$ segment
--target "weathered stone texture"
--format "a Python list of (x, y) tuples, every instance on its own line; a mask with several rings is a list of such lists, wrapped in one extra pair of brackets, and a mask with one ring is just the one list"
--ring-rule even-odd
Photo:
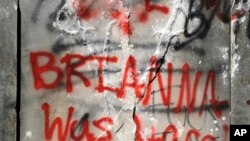
[(16, 101), (16, 57), (17, 44), (16, 46), (17, 38), (17, 24), (16, 1), (12, 0), (1, 0), (0, 3), (0, 141), (14, 141), (16, 137), (16, 113), (15, 109)]

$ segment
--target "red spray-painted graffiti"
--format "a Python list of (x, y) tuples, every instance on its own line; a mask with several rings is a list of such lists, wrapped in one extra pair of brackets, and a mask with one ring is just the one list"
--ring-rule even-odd
[[(120, 1), (105, 1), (93, 2), (93, 0), (83, 0), (85, 1), (79, 0), (72, 0), (73, 7), (74, 7), (78, 16), (81, 20), (87, 20), (95, 19), (99, 16), (104, 12), (105, 12), (108, 16), (109, 14), (111, 19), (115, 19), (118, 23), (119, 27), (124, 34), (125, 35), (129, 36), (132, 34), (133, 28), (129, 20), (130, 20), (130, 15), (128, 11), (125, 7), (117, 5)], [(141, 12), (136, 13), (132, 12), (132, 13), (137, 15), (138, 19), (138, 21), (142, 22), (146, 22), (149, 18), (149, 13), (153, 11), (158, 11), (163, 14), (168, 14), (170, 9), (166, 6), (161, 5), (157, 4), (153, 4), (148, 0), (144, 0), (144, 7), (139, 10)]]
[[(66, 121), (64, 121), (59, 115), (52, 120), (50, 109), (50, 105), (47, 103), (42, 104), (42, 109), (44, 113), (44, 135), (46, 140), (50, 140), (56, 138), (60, 141), (65, 141), (70, 138), (74, 141), (84, 141), (82, 140), (91, 141), (110, 141), (113, 139), (113, 135), (112, 131), (108, 127), (115, 124), (112, 118), (108, 117), (102, 117), (98, 119), (93, 121), (89, 121), (89, 115), (85, 114), (81, 120), (73, 120), (72, 116), (75, 110), (73, 107), (69, 107), (68, 109)], [(174, 124), (167, 125), (162, 135), (156, 135), (156, 130), (155, 125), (151, 127), (151, 137), (143, 137), (142, 132), (143, 127), (139, 116), (135, 115), (133, 119), (136, 126), (135, 137), (135, 141), (145, 141), (143, 140), (152, 141), (166, 141), (167, 135), (171, 135), (171, 141), (178, 141), (178, 131)], [(186, 132), (185, 141), (190, 141), (191, 137), (193, 137), (198, 140), (203, 141), (216, 141), (215, 137), (211, 135), (202, 136), (200, 132), (194, 129), (190, 129)], [(93, 133), (91, 133), (90, 128), (91, 124), (101, 132), (106, 133), (101, 136), (97, 136)], [(228, 134), (228, 125), (224, 124), (223, 127), (224, 133), (224, 137), (225, 141), (226, 141)], [(81, 134), (76, 135), (77, 130)], [(57, 133), (57, 135), (54, 134)]]
[(94, 134), (90, 132), (89, 127), (90, 127), (89, 122), (87, 117), (81, 121), (82, 122), (80, 126), (81, 126), (82, 131), (81, 131), (80, 135), (76, 135), (75, 133), (77, 125), (80, 121), (74, 120), (72, 120), (72, 116), (74, 111), (74, 107), (69, 107), (68, 110), (68, 114), (65, 126), (61, 117), (56, 117), (51, 123), (49, 115), (50, 113), (50, 108), (49, 104), (45, 103), (42, 105), (42, 109), (44, 112), (44, 120), (45, 118), (44, 127), (44, 131), (45, 139), (47, 140), (51, 140), (55, 131), (56, 126), (58, 128), (57, 133), (57, 139), (60, 141), (66, 141), (69, 135), (74, 141), (80, 141), (84, 139), (84, 138), (89, 141), (107, 141), (112, 139), (112, 136), (110, 130), (104, 127), (103, 124), (113, 125), (113, 121), (111, 118), (107, 117), (103, 117), (97, 120), (95, 120), (91, 123), (98, 129), (106, 133), (106, 136), (104, 136), (97, 138)]
[[(120, 87), (105, 86), (103, 82), (103, 63), (105, 62), (116, 63), (119, 59), (115, 56), (85, 56), (78, 54), (68, 54), (61, 58), (61, 63), (66, 63), (65, 71), (66, 79), (66, 91), (70, 93), (73, 91), (73, 85), (71, 79), (72, 75), (77, 76), (82, 82), (84, 87), (89, 87), (91, 84), (90, 80), (82, 73), (76, 70), (79, 67), (83, 66), (87, 63), (95, 61), (98, 62), (98, 85), (95, 87), (97, 91), (101, 93), (105, 91), (108, 91), (116, 94), (117, 98), (124, 98), (126, 95), (126, 89), (133, 89), (135, 94), (138, 99), (142, 99), (142, 104), (146, 107), (149, 103), (151, 98), (152, 88), (152, 84), (157, 82), (159, 87), (163, 104), (170, 107), (172, 91), (171, 93), (173, 65), (171, 62), (167, 64), (168, 69), (167, 88), (167, 93), (164, 89), (164, 86), (161, 74), (161, 72), (156, 74), (158, 80), (147, 84), (139, 82), (138, 77), (138, 72), (136, 64), (137, 64), (136, 60), (133, 56), (129, 56), (126, 62), (122, 78)], [(59, 67), (55, 66), (55, 56), (48, 52), (32, 52), (30, 55), (30, 59), (33, 72), (34, 82), (34, 86), (36, 90), (43, 89), (52, 89), (58, 87), (62, 80), (64, 75), (63, 71)], [(184, 64), (182, 70), (181, 81), (181, 85), (179, 97), (177, 104), (174, 110), (177, 114), (185, 104), (187, 108), (188, 112), (192, 112), (197, 100), (197, 96), (196, 92), (197, 88), (200, 84), (199, 81), (202, 74), (200, 71), (196, 71), (193, 87), (190, 82), (190, 69), (188, 64)], [(229, 103), (226, 101), (220, 101), (216, 99), (215, 86), (215, 72), (211, 70), (208, 74), (205, 82), (204, 91), (201, 104), (200, 105), (200, 115), (202, 115), (204, 109), (208, 98), (210, 97), (209, 103), (213, 106), (213, 110), (217, 117), (221, 117), (221, 112), (218, 107)], [(49, 71), (55, 72), (56, 76), (53, 82), (49, 83), (44, 81), (42, 74)], [(151, 57), (151, 68), (148, 75), (148, 80), (151, 80), (155, 73), (153, 69), (157, 68), (158, 65), (155, 57)], [(38, 63), (40, 59), (45, 58), (49, 59), (47, 63), (41, 66)], [(145, 94), (142, 93), (142, 88), (147, 86)], [(183, 101), (186, 92), (186, 105)], [(131, 76), (133, 82), (128, 82), (130, 77)], [(74, 60), (78, 60), (78, 63), (74, 63), (73, 59)], [(208, 93), (210, 90), (210, 94)]]

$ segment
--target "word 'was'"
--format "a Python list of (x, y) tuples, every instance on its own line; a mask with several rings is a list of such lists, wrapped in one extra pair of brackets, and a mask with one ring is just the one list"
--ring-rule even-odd
[[(50, 105), (47, 103), (42, 104), (42, 109), (44, 113), (44, 136), (46, 140), (51, 140), (56, 138), (59, 141), (65, 141), (69, 138), (74, 141), (110, 141), (114, 139), (114, 131), (110, 128), (115, 124), (114, 121), (111, 117), (102, 117), (98, 119), (91, 121), (89, 119), (89, 114), (87, 113), (79, 120), (72, 119), (72, 116), (75, 110), (73, 107), (69, 107), (66, 120), (65, 122), (62, 117), (58, 116), (51, 120), (50, 113)], [(166, 141), (166, 139), (171, 139), (171, 141), (178, 141), (178, 131), (176, 126), (172, 124), (167, 125), (164, 131), (160, 134), (156, 134), (156, 129), (155, 125), (152, 126), (150, 132), (151, 136), (147, 137), (143, 136), (142, 124), (139, 116), (134, 114), (133, 120), (136, 127), (135, 136), (135, 141)], [(198, 141), (216, 141), (216, 137), (212, 136), (213, 135), (208, 134), (204, 136), (201, 135), (200, 131), (193, 129), (189, 129), (186, 133), (185, 137), (185, 141), (190, 141), (195, 138)], [(224, 133), (225, 131), (224, 138), (226, 139), (228, 135), (228, 125), (224, 124), (223, 127)], [(95, 133), (90, 131), (90, 129), (93, 129), (92, 126), (97, 129), (101, 135), (95, 135)], [(54, 134), (57, 133), (57, 135)], [(57, 131), (56, 129), (57, 126)]]

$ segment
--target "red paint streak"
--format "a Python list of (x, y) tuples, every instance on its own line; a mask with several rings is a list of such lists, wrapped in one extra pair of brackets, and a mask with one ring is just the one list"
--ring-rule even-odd
[(187, 110), (190, 112), (192, 112), (194, 109), (196, 98), (196, 93), (200, 78), (201, 78), (202, 73), (199, 71), (196, 72), (194, 86), (192, 90), (193, 90), (191, 96), (190, 82), (189, 69), (190, 71), (189, 66), (188, 64), (184, 64), (182, 70), (181, 86), (179, 100), (177, 105), (175, 109), (174, 108), (174, 112), (180, 112), (181, 108), (182, 108), (184, 96), (184, 90), (186, 85), (187, 99)]
[[(246, 14), (246, 11), (244, 10), (240, 10), (236, 12), (231, 14), (228, 18), (232, 21), (237, 19), (240, 18)], [(223, 21), (223, 14), (220, 9), (221, 8), (218, 8), (216, 14), (218, 18), (222, 21)]]
[[(72, 0), (72, 4), (75, 10), (78, 17), (82, 20), (87, 20), (96, 19), (103, 11), (106, 14), (110, 15), (111, 20), (112, 19), (116, 19), (118, 22), (118, 26), (121, 30), (124, 35), (128, 36), (132, 35), (133, 27), (129, 21), (128, 15), (127, 17), (125, 14), (125, 12), (120, 12), (124, 10), (120, 9), (115, 9), (115, 11), (112, 7), (112, 2), (103, 1), (99, 2), (105, 7), (107, 7), (107, 9), (105, 8), (98, 8), (100, 9), (96, 8), (101, 6), (97, 6), (96, 1), (92, 0)], [(145, 1), (143, 10), (138, 16), (138, 18), (140, 22), (144, 22), (148, 20), (149, 13), (153, 11), (158, 11), (164, 14), (168, 14), (169, 12), (169, 8), (166, 6), (156, 4), (152, 4), (151, 5), (150, 0), (143, 0)]]
[(57, 137), (58, 141), (66, 141), (69, 137), (73, 139), (73, 141), (81, 141), (85, 138), (89, 141), (111, 141), (112, 139), (112, 134), (110, 130), (106, 128), (103, 124), (113, 125), (113, 120), (109, 117), (103, 117), (97, 120), (93, 120), (93, 125), (98, 129), (106, 133), (106, 136), (97, 137), (92, 133), (90, 132), (89, 127), (90, 127), (88, 119), (84, 119), (82, 122), (82, 128), (78, 128), (81, 129), (81, 133), (78, 135), (75, 134), (75, 130), (78, 125), (79, 121), (75, 120), (72, 121), (72, 116), (74, 111), (74, 107), (69, 107), (68, 110), (68, 114), (65, 127), (63, 127), (63, 122), (61, 117), (56, 117), (50, 124), (50, 118), (49, 116), (50, 112), (50, 108), (49, 104), (45, 103), (42, 105), (42, 109), (44, 112), (44, 120), (45, 118), (44, 127), (45, 140), (52, 140), (53, 138), (52, 139), (57, 126)]
[(197, 141), (199, 139), (197, 138), (201, 135), (200, 134), (197, 130), (192, 129), (190, 130), (189, 130), (186, 136), (185, 141), (190, 141), (191, 136), (194, 135)]
[(135, 141), (143, 141), (143, 139), (141, 133), (141, 125), (140, 121), (139, 116), (135, 115), (133, 119), (134, 122), (136, 126), (135, 138), (136, 136)]
[(226, 101), (219, 101), (216, 99), (215, 88), (215, 72), (213, 71), (209, 71), (205, 84), (204, 92), (201, 106), (199, 113), (199, 115), (202, 115), (203, 112), (205, 107), (205, 104), (207, 100), (206, 100), (208, 97), (208, 90), (209, 82), (211, 82), (211, 97), (209, 101), (212, 106), (213, 106), (213, 110), (215, 113), (216, 117), (221, 117), (222, 113), (218, 107), (222, 105), (226, 105), (229, 103)]
[(144, 13), (143, 11), (140, 15), (139, 13), (139, 21), (142, 22), (146, 22), (148, 19), (148, 13), (144, 11)]
[[(58, 67), (54, 66), (55, 64), (55, 58), (53, 54), (46, 52), (40, 51), (42, 52), (31, 52), (30, 54), (30, 58), (32, 70), (32, 72), (34, 80), (34, 86), (36, 90), (38, 90), (42, 88), (49, 89), (51, 89), (57, 87), (60, 83), (62, 79), (63, 75), (63, 72)], [(56, 73), (56, 77), (54, 81), (50, 83), (49, 84), (45, 82), (42, 76), (43, 72), (44, 74), (46, 72), (52, 72)], [(41, 66), (38, 64), (38, 60), (39, 60), (44, 57), (48, 59), (48, 61), (45, 65)]]
[[(162, 77), (160, 72), (156, 74), (158, 84), (160, 91), (163, 105), (170, 106), (171, 98), (172, 77), (173, 67), (172, 63), (168, 63), (168, 74), (167, 95), (165, 92), (164, 86), (162, 81)], [(153, 78), (153, 74), (155, 74), (153, 70), (159, 67), (159, 64), (157, 64), (157, 58), (155, 57), (151, 57), (150, 64), (150, 70), (149, 72), (148, 79), (150, 82)], [(143, 105), (145, 106), (149, 104), (151, 96), (152, 90), (152, 86), (154, 81), (147, 85), (147, 90), (144, 98), (142, 102)]]
[(148, 20), (148, 14), (153, 11), (158, 11), (164, 14), (168, 14), (169, 12), (169, 8), (165, 6), (155, 4), (151, 4), (150, 1), (151, 0), (144, 0), (145, 2), (144, 8), (145, 8), (139, 15), (139, 20), (140, 22), (144, 22)]
[(245, 15), (246, 11), (245, 10), (241, 10), (239, 11), (238, 11), (232, 14), (231, 16), (231, 20), (235, 20)]
[(128, 36), (132, 35), (132, 32), (133, 28), (129, 21), (128, 20), (124, 20), (119, 22), (119, 27), (126, 36)]
[(95, 12), (91, 9), (87, 9), (84, 7), (79, 7), (79, 9), (77, 11), (77, 15), (82, 19), (86, 20), (90, 20), (91, 18), (95, 18), (97, 16), (97, 12)]
[(94, 8), (90, 5), (92, 4), (93, 0), (72, 0), (73, 7), (76, 9), (76, 13), (79, 18), (83, 20), (88, 20), (96, 18), (98, 14), (97, 10), (98, 11), (99, 10), (92, 9)]
[(207, 135), (203, 137), (201, 141), (216, 141), (216, 138), (210, 135)]
[(226, 124), (223, 125), (224, 135), (224, 141), (227, 141), (228, 140), (229, 130), (229, 126)]
[(147, 12), (150, 12), (154, 10), (159, 11), (165, 14), (167, 14), (169, 12), (169, 8), (165, 6), (155, 4), (151, 4), (150, 1), (151, 0), (144, 0), (145, 2), (145, 8)]
[(123, 33), (124, 35), (128, 36), (132, 35), (133, 27), (129, 21), (128, 15), (127, 17), (124, 13), (123, 13), (117, 10), (113, 10), (115, 11), (112, 11), (110, 15), (111, 15), (111, 18), (117, 20), (118, 22), (118, 26)]
[(123, 14), (119, 11), (117, 10), (113, 10), (115, 11), (111, 12), (111, 18), (115, 19), (119, 19), (122, 15)]
[[(174, 125), (170, 124), (165, 130), (164, 132), (166, 133), (170, 133), (169, 132), (173, 134), (172, 139), (172, 141), (177, 141), (178, 137), (178, 133), (177, 129)], [(166, 139), (167, 134), (163, 134), (163, 138), (162, 136), (163, 140), (163, 141), (167, 140)]]

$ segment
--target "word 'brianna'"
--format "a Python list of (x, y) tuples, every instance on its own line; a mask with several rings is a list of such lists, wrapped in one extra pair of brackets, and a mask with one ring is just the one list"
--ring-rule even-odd
[[(139, 77), (137, 66), (136, 67), (137, 62), (134, 56), (130, 56), (128, 57), (124, 66), (122, 76), (121, 83), (119, 87), (107, 86), (104, 83), (103, 77), (104, 67), (104, 63), (117, 63), (119, 59), (115, 56), (98, 56), (94, 55), (90, 56), (84, 56), (80, 54), (67, 54), (60, 59), (61, 63), (65, 63), (65, 72), (59, 67), (55, 63), (55, 57), (52, 53), (46, 52), (32, 52), (30, 55), (30, 59), (34, 80), (34, 86), (36, 90), (43, 89), (53, 89), (59, 86), (63, 80), (63, 76), (66, 75), (66, 91), (70, 93), (73, 91), (73, 85), (71, 77), (76, 75), (82, 82), (83, 86), (87, 87), (91, 87), (91, 81), (81, 72), (77, 70), (87, 64), (87, 63), (96, 62), (98, 63), (98, 82), (95, 88), (97, 92), (102, 93), (106, 91), (116, 94), (117, 98), (124, 98), (126, 95), (126, 91), (128, 88), (133, 90), (136, 96), (144, 106), (149, 105), (151, 97), (151, 93), (153, 92), (152, 87), (154, 83), (158, 84), (162, 101), (165, 106), (171, 106), (172, 86), (173, 64), (168, 62), (167, 67), (167, 78), (163, 79), (161, 71), (157, 72), (157, 68), (159, 68), (159, 62), (155, 56), (152, 56), (150, 60), (150, 68), (148, 74), (148, 83), (143, 82), (139, 82), (138, 75)], [(188, 112), (194, 111), (196, 102), (197, 94), (197, 88), (200, 84), (200, 80), (202, 75), (202, 71), (196, 71), (194, 80), (193, 87), (191, 86), (190, 79), (190, 68), (188, 64), (184, 64), (182, 68), (181, 81), (178, 101), (174, 110), (174, 112), (180, 112), (183, 106), (187, 107)], [(208, 97), (209, 99), (209, 104), (212, 105), (216, 116), (220, 117), (222, 113), (219, 109), (220, 106), (229, 104), (227, 101), (220, 101), (216, 99), (217, 97), (215, 91), (215, 72), (212, 70), (207, 73), (207, 75), (204, 88), (200, 106), (200, 115), (205, 107)], [(44, 75), (48, 72), (54, 72), (56, 76), (53, 81), (47, 83), (44, 79)], [(42, 64), (39, 63), (40, 59), (43, 59), (46, 58), (47, 62)], [(164, 81), (165, 79), (168, 85), (164, 86)], [(184, 98), (186, 98), (186, 105), (184, 105)]]

